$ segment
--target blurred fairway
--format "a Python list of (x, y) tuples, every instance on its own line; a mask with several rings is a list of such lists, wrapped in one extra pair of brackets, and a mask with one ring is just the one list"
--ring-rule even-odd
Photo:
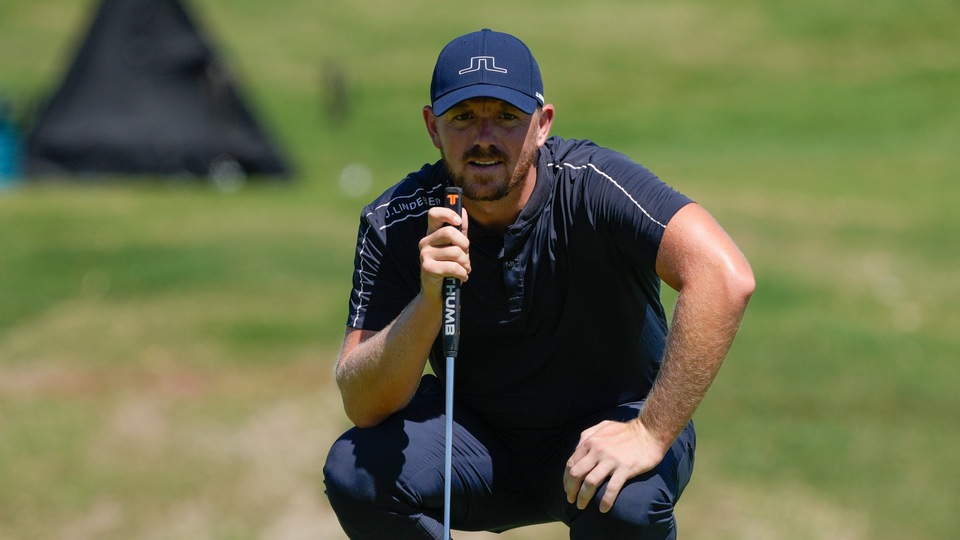
[[(437, 155), (423, 131), (420, 108), (427, 100), (430, 73), (439, 48), (455, 35), (487, 26), (517, 34), (531, 46), (543, 69), (547, 98), (559, 111), (553, 134), (591, 139), (629, 154), (710, 210), (740, 244), (754, 267), (759, 286), (731, 355), (696, 418), (699, 434), (698, 469), (678, 511), (683, 539), (947, 539), (960, 530), (960, 392), (960, 273), (960, 186), (960, 5), (946, 0), (657, 2), (643, 1), (552, 2), (538, 7), (514, 2), (196, 0), (187, 4), (238, 78), (243, 93), (293, 161), (298, 174), (291, 186), (249, 185), (237, 193), (223, 193), (204, 183), (165, 180), (25, 184), (0, 193), (0, 539), (343, 539), (322, 492), (320, 468), (328, 445), (348, 425), (329, 375), (343, 329), (359, 208), (370, 198)], [(0, 94), (13, 99), (20, 113), (57, 83), (87, 22), (90, 0), (0, 0)], [(325, 73), (341, 69), (349, 89), (345, 120), (329, 112)], [(359, 198), (343, 192), (337, 180), (350, 164), (361, 164), (373, 173), (373, 187)], [(566, 538), (562, 528), (542, 526), (500, 535), (511, 540)]]

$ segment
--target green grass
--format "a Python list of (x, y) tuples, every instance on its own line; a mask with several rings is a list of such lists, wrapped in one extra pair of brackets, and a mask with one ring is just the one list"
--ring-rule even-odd
[[(555, 135), (584, 137), (626, 152), (708, 208), (735, 238), (752, 263), (759, 285), (730, 358), (697, 415), (700, 446), (696, 475), (679, 508), (682, 537), (707, 539), (950, 538), (959, 528), (957, 462), (959, 311), (957, 216), (960, 128), (959, 7), (944, 0), (860, 2), (739, 0), (682, 4), (626, 1), (519, 3), (197, 0), (189, 4), (242, 85), (243, 94), (292, 160), (297, 174), (290, 186), (248, 184), (240, 193), (222, 193), (206, 184), (154, 179), (129, 182), (25, 184), (0, 196), (0, 538), (343, 538), (322, 494), (319, 471), (329, 444), (347, 425), (329, 375), (343, 329), (359, 208), (366, 200), (436, 156), (421, 125), (430, 72), (439, 47), (458, 34), (485, 26), (516, 33), (533, 48), (543, 69), (547, 96), (558, 108)], [(0, 94), (12, 99), (21, 119), (55, 86), (96, 2), (3, 0), (0, 4)], [(348, 117), (339, 125), (328, 115), (323, 74), (332, 65), (343, 71), (349, 86)], [(344, 166), (363, 163), (375, 176), (370, 193), (351, 199), (336, 184)], [(541, 527), (507, 533), (503, 538), (566, 538), (560, 528)]]

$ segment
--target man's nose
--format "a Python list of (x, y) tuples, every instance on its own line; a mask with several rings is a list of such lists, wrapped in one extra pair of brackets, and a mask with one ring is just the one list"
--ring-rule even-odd
[(482, 146), (486, 146), (494, 143), (495, 138), (494, 135), (494, 131), (495, 125), (493, 119), (486, 118), (482, 118), (477, 121), (476, 143)]

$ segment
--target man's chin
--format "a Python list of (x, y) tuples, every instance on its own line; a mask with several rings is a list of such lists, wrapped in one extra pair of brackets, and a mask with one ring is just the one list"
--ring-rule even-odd
[(498, 201), (506, 197), (509, 193), (509, 191), (504, 189), (464, 189), (464, 197), (469, 200), (479, 202), (491, 202)]
[(454, 178), (454, 184), (460, 187), (464, 190), (464, 197), (470, 200), (489, 202), (500, 200), (508, 195), (510, 191), (509, 183), (505, 180), (488, 177), (464, 177)]

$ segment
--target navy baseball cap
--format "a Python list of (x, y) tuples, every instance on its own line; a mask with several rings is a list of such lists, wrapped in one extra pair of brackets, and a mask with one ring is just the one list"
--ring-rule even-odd
[(511, 35), (485, 29), (456, 38), (444, 47), (439, 56), (434, 71), (431, 86), (431, 98), (434, 115), (440, 116), (456, 104), (467, 99), (479, 97), (493, 97), (507, 102), (528, 114), (532, 114), (537, 107), (544, 105), (543, 85), (539, 67), (528, 47), (522, 41)]

